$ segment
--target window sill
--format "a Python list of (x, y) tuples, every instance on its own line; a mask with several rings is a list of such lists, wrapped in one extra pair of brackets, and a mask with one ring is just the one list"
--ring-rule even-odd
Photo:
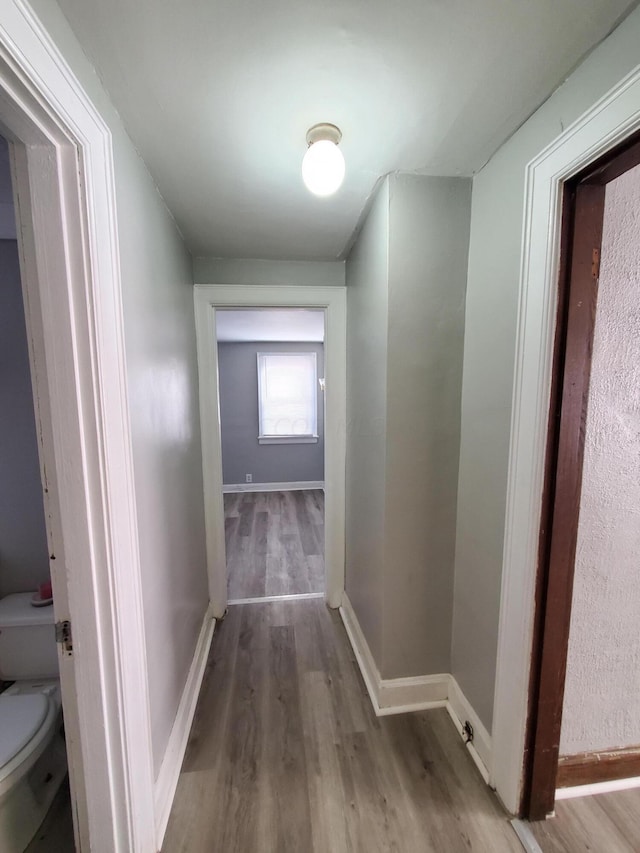
[(259, 444), (299, 444), (318, 443), (318, 436), (304, 435), (283, 435), (281, 436), (259, 436), (258, 439)]

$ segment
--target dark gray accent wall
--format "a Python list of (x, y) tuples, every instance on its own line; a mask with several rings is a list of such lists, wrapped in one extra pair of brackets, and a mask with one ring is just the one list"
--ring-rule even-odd
[(47, 543), (35, 419), (17, 245), (16, 240), (0, 240), (0, 597), (16, 592), (32, 591), (49, 576)]
[(244, 484), (247, 472), (251, 474), (254, 483), (324, 481), (324, 396), (318, 386), (318, 442), (314, 444), (259, 445), (258, 440), (258, 399), (257, 352), (316, 352), (318, 377), (324, 376), (324, 348), (322, 343), (253, 343), (218, 343), (223, 479), (225, 485)]

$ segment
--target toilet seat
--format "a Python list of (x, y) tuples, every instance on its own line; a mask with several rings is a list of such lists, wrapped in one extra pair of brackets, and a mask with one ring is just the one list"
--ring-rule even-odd
[[(31, 768), (40, 756), (48, 744), (58, 713), (55, 703), (46, 694), (25, 694), (9, 695), (0, 693), (0, 729), (2, 733), (0, 737), (0, 798), (15, 785)], [(5, 719), (9, 721), (6, 726)]]
[(42, 725), (46, 717), (49, 703), (46, 697), (41, 694), (19, 695), (0, 695), (0, 770), (32, 740)]

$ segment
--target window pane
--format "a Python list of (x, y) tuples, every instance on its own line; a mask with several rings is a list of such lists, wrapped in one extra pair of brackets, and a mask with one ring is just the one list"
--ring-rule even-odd
[(258, 366), (260, 405), (260, 435), (316, 435), (316, 353), (281, 354), (271, 353), (258, 353)]

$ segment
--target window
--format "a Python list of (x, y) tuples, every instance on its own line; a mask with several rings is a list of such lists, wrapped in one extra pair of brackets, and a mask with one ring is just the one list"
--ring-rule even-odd
[(316, 352), (284, 353), (258, 353), (257, 355), (258, 369), (259, 424), (259, 442), (264, 444), (271, 443), (294, 443), (317, 442), (317, 381)]

